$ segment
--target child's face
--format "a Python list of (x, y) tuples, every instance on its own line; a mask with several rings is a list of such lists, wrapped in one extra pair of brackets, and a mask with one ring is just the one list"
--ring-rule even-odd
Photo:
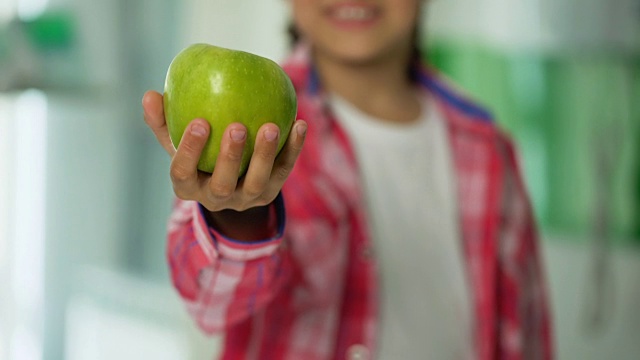
[(298, 29), (305, 38), (310, 41), (318, 55), (328, 56), (337, 60), (357, 64), (366, 64), (390, 56), (398, 55), (403, 56), (412, 49), (413, 32), (419, 17), (422, 0), (291, 0), (294, 20)]

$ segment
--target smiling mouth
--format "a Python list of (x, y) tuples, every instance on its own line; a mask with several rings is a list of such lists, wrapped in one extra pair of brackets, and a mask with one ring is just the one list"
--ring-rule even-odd
[(334, 15), (337, 19), (342, 20), (367, 20), (373, 18), (374, 14), (374, 10), (360, 7), (344, 7), (337, 10)]
[(375, 19), (380, 12), (375, 7), (366, 5), (344, 4), (345, 5), (340, 5), (329, 8), (327, 12), (327, 15), (335, 20), (342, 22), (365, 22), (370, 21)]

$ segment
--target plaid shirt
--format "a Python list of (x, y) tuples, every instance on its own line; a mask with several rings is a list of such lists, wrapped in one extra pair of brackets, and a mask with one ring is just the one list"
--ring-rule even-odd
[[(223, 359), (375, 359), (378, 323), (378, 272), (356, 160), (350, 141), (327, 107), (306, 51), (298, 49), (284, 66), (298, 92), (298, 118), (307, 120), (308, 131), (304, 149), (282, 192), (272, 206), (275, 237), (247, 244), (227, 238), (206, 223), (199, 203), (178, 200), (169, 223), (167, 252), (173, 283), (198, 325), (207, 333), (225, 332)], [(552, 359), (552, 347), (550, 318), (534, 220), (511, 142), (495, 127), (489, 114), (450, 87), (434, 70), (417, 66), (417, 80), (436, 101), (446, 120), (456, 173), (459, 216), (466, 267), (471, 288), (474, 319), (476, 359)], [(400, 247), (402, 239), (393, 239)]]

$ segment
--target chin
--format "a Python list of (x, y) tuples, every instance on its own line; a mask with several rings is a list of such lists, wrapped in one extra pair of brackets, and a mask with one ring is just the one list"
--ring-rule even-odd
[(347, 43), (343, 44), (333, 44), (329, 46), (319, 48), (317, 51), (321, 52), (326, 56), (337, 62), (352, 65), (365, 65), (377, 63), (382, 60), (390, 56), (394, 50), (389, 51), (381, 47), (365, 46), (361, 43)]

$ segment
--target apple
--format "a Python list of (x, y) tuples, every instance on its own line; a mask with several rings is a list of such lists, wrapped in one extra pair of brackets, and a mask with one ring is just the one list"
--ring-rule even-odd
[(245, 175), (253, 151), (257, 132), (261, 125), (270, 122), (276, 124), (280, 130), (278, 152), (282, 149), (295, 119), (297, 111), (297, 100), (294, 88), (289, 78), (279, 65), (268, 59), (251, 53), (219, 47), (207, 44), (194, 44), (179, 52), (172, 61), (167, 72), (164, 90), (164, 112), (169, 134), (173, 144), (177, 148), (188, 124), (195, 118), (203, 118), (211, 124), (210, 136), (199, 160), (198, 169), (209, 173), (213, 172), (220, 147), (221, 139), (225, 129), (230, 123), (239, 122), (247, 127), (247, 139), (242, 158), (239, 176)]

